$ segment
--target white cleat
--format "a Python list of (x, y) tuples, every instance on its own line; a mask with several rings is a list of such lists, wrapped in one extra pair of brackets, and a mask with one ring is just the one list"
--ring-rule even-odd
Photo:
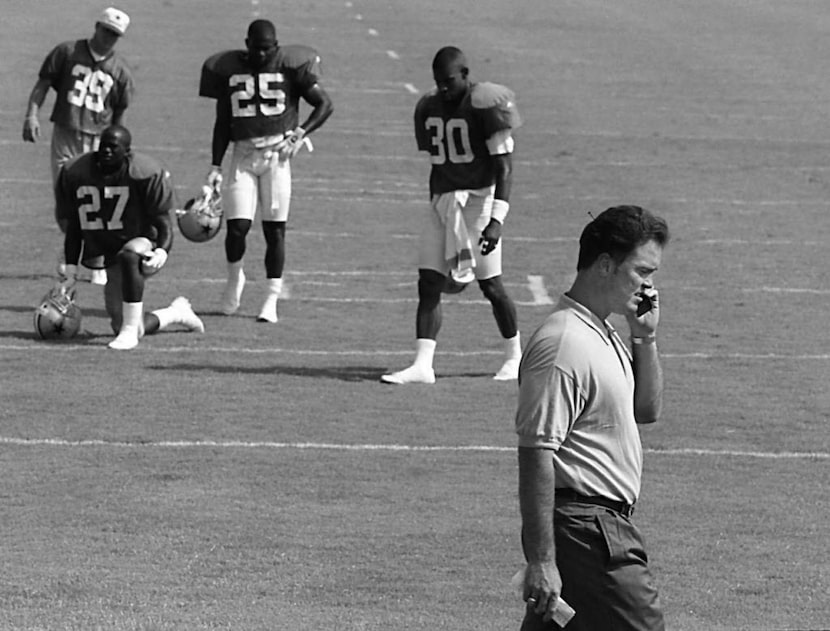
[(176, 311), (174, 322), (184, 326), (191, 332), (201, 333), (205, 333), (205, 327), (203, 322), (195, 313), (192, 308), (190, 301), (184, 296), (179, 296), (171, 303), (170, 308)]
[(244, 272), (240, 271), (235, 283), (229, 280), (226, 285), (225, 289), (222, 296), (222, 301), (220, 307), (220, 311), (225, 315), (233, 315), (239, 308), (242, 294), (244, 289), (246, 278)]
[(256, 319), (257, 322), (274, 323), (278, 323), (277, 306), (278, 296), (271, 294), (266, 299)]
[(91, 272), (90, 283), (94, 285), (105, 286), (108, 280), (107, 273), (105, 269), (92, 269)]
[(494, 380), (505, 381), (517, 380), (518, 378), (520, 359), (510, 359), (505, 361), (503, 365), (493, 377)]
[(140, 332), (137, 326), (127, 326), (123, 326), (115, 339), (108, 344), (108, 348), (116, 350), (130, 350), (138, 347)]
[(380, 381), (384, 383), (399, 385), (416, 383), (427, 384), (434, 384), (436, 380), (434, 370), (430, 368), (428, 369), (413, 365), (406, 369), (393, 373), (380, 376)]

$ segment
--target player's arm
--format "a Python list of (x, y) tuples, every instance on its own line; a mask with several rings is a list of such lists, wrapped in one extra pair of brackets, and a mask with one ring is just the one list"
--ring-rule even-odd
[(66, 265), (63, 282), (70, 281), (65, 285), (70, 288), (77, 277), (77, 266), (81, 255), (83, 238), (79, 214), (73, 203), (74, 192), (66, 180), (65, 172), (62, 168), (55, 184), (55, 193), (56, 205), (55, 209), (56, 219), (64, 233), (64, 260)]
[(334, 108), (332, 100), (326, 91), (319, 84), (315, 84), (306, 91), (303, 97), (313, 108), (307, 119), (301, 126), (306, 136), (323, 125), (333, 112)]
[(512, 153), (506, 152), (490, 156), (493, 162), (494, 171), (495, 187), (493, 207), (491, 211), (491, 219), (483, 231), (479, 241), (482, 254), (486, 255), (494, 250), (502, 235), (502, 225), (509, 210), (509, 202), (513, 178)]
[(225, 99), (221, 98), (216, 100), (215, 117), (212, 139), (212, 165), (217, 167), (221, 166), (225, 154), (231, 139), (231, 124), (232, 116), (230, 99)]
[(156, 242), (156, 248), (160, 248), (169, 253), (172, 247), (174, 231), (173, 233), (171, 216), (169, 212), (153, 216), (151, 223), (156, 233), (155, 244)]
[(222, 171), (221, 167), (223, 159), (231, 140), (231, 130), (232, 112), (230, 99), (216, 98), (215, 120), (213, 129), (211, 151), (212, 156), (211, 167), (206, 179), (207, 185), (217, 192), (221, 189), (222, 179)]
[(333, 104), (331, 98), (320, 85), (315, 83), (302, 96), (313, 108), (307, 119), (299, 126), (286, 134), (280, 150), (281, 159), (289, 159), (298, 153), (306, 136), (324, 124), (333, 111)]
[(122, 107), (114, 108), (111, 123), (114, 125), (124, 125), (124, 115), (126, 110), (126, 106)]
[(39, 111), (43, 104), (51, 84), (51, 79), (41, 77), (36, 82), (30, 94), (27, 105), (22, 134), (23, 140), (27, 142), (36, 142), (40, 135)]

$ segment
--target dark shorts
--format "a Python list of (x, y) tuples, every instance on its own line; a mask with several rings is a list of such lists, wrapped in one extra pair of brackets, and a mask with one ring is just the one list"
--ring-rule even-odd
[[(610, 509), (576, 502), (567, 502), (556, 505), (554, 520), (557, 563), (563, 585), (561, 597), (575, 609), (576, 614), (567, 626), (567, 631), (661, 631), (665, 628), (658, 595), (648, 565), (642, 537), (635, 525), (629, 519)], [(528, 610), (520, 631), (547, 631), (561, 628), (553, 622), (544, 623), (534, 612)]]

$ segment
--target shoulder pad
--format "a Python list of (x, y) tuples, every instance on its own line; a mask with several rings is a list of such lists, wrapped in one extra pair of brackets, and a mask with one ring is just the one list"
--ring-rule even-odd
[(300, 67), (307, 64), (319, 64), (321, 60), (319, 55), (316, 50), (308, 46), (302, 45), (287, 45), (285, 46), (280, 46), (278, 56), (282, 65), (293, 68)]
[(227, 50), (215, 54), (207, 58), (203, 65), (203, 68), (215, 73), (221, 73), (223, 68), (229, 64), (227, 63), (233, 63), (243, 51), (235, 50)]
[(170, 175), (161, 165), (157, 160), (145, 154), (141, 153), (132, 152), (129, 161), (129, 167), (131, 175), (137, 179), (142, 179), (159, 174), (163, 174), (165, 178)]
[(486, 127), (492, 132), (505, 129), (517, 129), (523, 124), (517, 108), (513, 92), (504, 86), (492, 83), (474, 84), (471, 94), (471, 107), (478, 112), (485, 122)]
[(474, 84), (471, 91), (471, 103), (474, 108), (479, 109), (485, 109), (497, 106), (510, 107), (515, 107), (514, 99), (515, 101), (514, 93), (506, 87), (495, 83), (486, 82)]

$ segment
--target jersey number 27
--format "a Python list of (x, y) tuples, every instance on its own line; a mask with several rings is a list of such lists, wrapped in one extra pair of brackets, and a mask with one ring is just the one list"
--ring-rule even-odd
[(82, 230), (118, 230), (123, 228), (122, 218), (129, 198), (129, 186), (103, 186), (103, 196), (105, 200), (115, 200), (114, 207), (110, 219), (105, 223), (101, 213), (102, 207), (101, 191), (97, 187), (91, 186), (80, 186), (77, 191), (77, 198), (85, 203), (80, 204), (78, 208), (80, 222)]

